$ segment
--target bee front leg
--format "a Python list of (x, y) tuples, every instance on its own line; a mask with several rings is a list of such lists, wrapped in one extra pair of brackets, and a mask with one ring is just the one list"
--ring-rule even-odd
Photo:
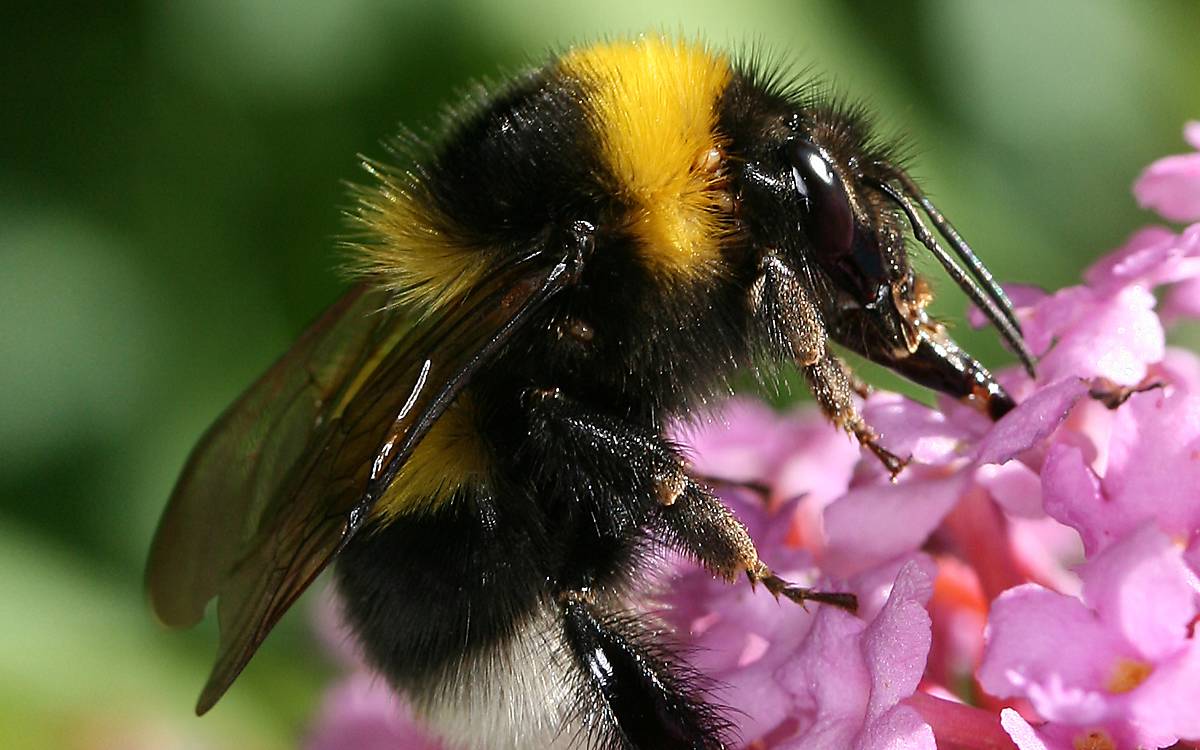
[(861, 416), (853, 399), (855, 390), (846, 365), (832, 353), (827, 352), (814, 363), (802, 368), (814, 397), (826, 416), (838, 426), (853, 434), (860, 444), (872, 452), (884, 465), (894, 478), (909, 461), (895, 455), (880, 444), (880, 436)]
[(767, 250), (760, 261), (759, 275), (751, 289), (750, 303), (759, 325), (780, 357), (791, 357), (802, 370), (808, 381), (815, 400), (829, 419), (852, 435), (881, 461), (894, 478), (908, 462), (879, 445), (879, 435), (865, 421), (859, 413), (853, 398), (855, 394), (865, 396), (870, 390), (848, 367), (829, 350), (829, 337), (824, 319), (810, 292), (796, 272), (773, 251)]

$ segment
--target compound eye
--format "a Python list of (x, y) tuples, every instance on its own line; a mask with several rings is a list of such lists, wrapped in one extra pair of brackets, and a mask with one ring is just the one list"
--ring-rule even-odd
[(854, 240), (854, 219), (847, 192), (835, 170), (819, 149), (809, 143), (798, 142), (793, 145), (792, 162), (792, 177), (804, 207), (804, 221), (806, 232), (814, 250), (820, 255), (835, 256), (850, 254)]
[(890, 287), (882, 253), (872, 228), (858, 226), (845, 185), (829, 160), (821, 150), (807, 141), (794, 141), (790, 155), (793, 181), (801, 200), (802, 225), (814, 259), (831, 277), (838, 286), (866, 309), (875, 309), (890, 296)]

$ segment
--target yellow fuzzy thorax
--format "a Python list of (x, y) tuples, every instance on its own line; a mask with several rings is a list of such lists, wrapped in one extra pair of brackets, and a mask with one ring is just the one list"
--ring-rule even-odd
[(698, 44), (650, 35), (631, 41), (616, 41), (573, 50), (560, 59), (561, 70), (581, 82), (594, 130), (601, 141), (604, 161), (616, 183), (610, 187), (634, 208), (627, 220), (649, 266), (661, 273), (694, 276), (710, 271), (720, 262), (719, 245), (723, 227), (713, 170), (706, 168), (712, 154), (721, 148), (715, 130), (718, 99), (732, 75), (729, 59)]
[[(610, 183), (603, 187), (630, 210), (620, 219), (651, 271), (666, 278), (696, 279), (711, 276), (720, 266), (720, 246), (727, 227), (722, 201), (729, 201), (719, 188), (722, 142), (716, 131), (717, 103), (732, 75), (729, 58), (696, 43), (649, 35), (635, 40), (608, 42), (569, 51), (556, 62), (550, 72), (576, 83)], [(352, 270), (369, 276), (392, 293), (395, 300), (418, 310), (433, 311), (461, 299), (487, 277), (488, 267), (480, 262), (480, 251), (453, 220), (440, 214), (424, 192), (418, 175), (367, 161), (366, 167), (378, 180), (376, 187), (359, 191), (358, 220), (371, 240), (355, 247)]]

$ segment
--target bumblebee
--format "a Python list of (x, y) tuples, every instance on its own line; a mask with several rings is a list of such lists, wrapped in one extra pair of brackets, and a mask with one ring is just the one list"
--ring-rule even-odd
[(356, 283), (205, 433), (184, 467), (152, 544), (147, 577), (153, 611), (169, 626), (191, 626), (217, 597), (220, 651), (196, 709), (202, 715), (225, 693), (283, 613), (331, 562), (347, 619), (370, 663), (410, 700), (433, 732), (462, 748), (727, 748), (735, 729), (711, 699), (711, 686), (671, 650), (665, 626), (637, 605), (656, 548), (675, 547), (730, 583), (742, 577), (787, 598), (853, 607), (850, 595), (804, 589), (774, 576), (744, 528), (663, 434), (664, 425), (726, 394), (736, 373), (788, 362), (800, 368), (823, 412), (897, 473), (903, 465), (855, 409), (859, 382), (833, 350), (835, 344), (999, 418), (1015, 405), (1003, 387), (926, 312), (932, 290), (908, 262), (907, 233), (938, 259), (1031, 370), (1032, 363), (1007, 297), (959, 234), (897, 163), (888, 145), (872, 137), (865, 114), (743, 60), (690, 41), (653, 36), (571, 49), (454, 113), (435, 143), (408, 142), (405, 168), (366, 162), (375, 183), (357, 193)]

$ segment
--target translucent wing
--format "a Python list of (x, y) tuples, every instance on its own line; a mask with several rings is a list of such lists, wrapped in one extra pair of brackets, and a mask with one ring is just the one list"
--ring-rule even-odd
[(450, 309), (409, 324), (394, 312), (361, 319), (382, 300), (377, 292), (358, 287), (340, 301), (210, 429), (189, 460), (168, 507), (152, 549), (148, 578), (151, 600), (160, 617), (169, 625), (189, 625), (199, 620), (207, 600), (217, 595), (221, 636), (217, 662), (196, 708), (199, 714), (211, 707), (237, 676), (275, 623), (357, 530), (419, 440), (475, 372), (548, 298), (574, 278), (577, 266), (566, 258), (550, 266), (530, 260), (504, 267)]
[(303, 333), (293, 346), (217, 419), (193, 450), (173, 492), (154, 539), (147, 569), (147, 587), (153, 610), (164, 623), (173, 627), (189, 627), (202, 619), (206, 603), (217, 594), (219, 583), (242, 555), (241, 548), (259, 527), (268, 502), (295, 467), (330, 408), (351, 385), (350, 380), (387, 341), (389, 334), (404, 327), (399, 315), (386, 309), (387, 294), (361, 284), (352, 288)]

